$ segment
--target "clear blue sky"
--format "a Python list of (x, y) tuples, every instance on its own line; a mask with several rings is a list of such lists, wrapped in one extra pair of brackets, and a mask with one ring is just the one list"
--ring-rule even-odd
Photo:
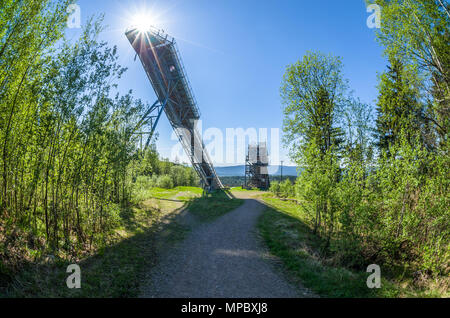
[[(225, 133), (225, 128), (281, 128), (283, 119), (279, 89), (286, 66), (299, 60), (308, 51), (317, 51), (342, 56), (345, 67), (345, 73), (356, 96), (373, 105), (377, 95), (377, 74), (384, 70), (386, 64), (382, 49), (376, 41), (374, 29), (369, 29), (366, 24), (368, 16), (364, 0), (323, 0), (319, 1), (303, 0), (157, 0), (150, 1), (135, 0), (80, 0), (82, 19), (94, 14), (104, 13), (108, 28), (101, 38), (117, 46), (121, 59), (120, 63), (130, 69), (120, 84), (123, 91), (133, 89), (135, 96), (152, 103), (156, 97), (139, 61), (134, 61), (134, 53), (124, 34), (125, 29), (133, 23), (132, 16), (145, 11), (154, 17), (154, 24), (176, 38), (185, 66), (201, 111), (204, 128), (217, 127)], [(173, 131), (165, 116), (157, 128), (160, 137), (156, 145), (162, 156), (169, 157), (174, 142), (170, 138)], [(286, 150), (281, 150), (281, 159), (289, 163)], [(67, 35), (75, 37), (80, 31), (71, 29)]]

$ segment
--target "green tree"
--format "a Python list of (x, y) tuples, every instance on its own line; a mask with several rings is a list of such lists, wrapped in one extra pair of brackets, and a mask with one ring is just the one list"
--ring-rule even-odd
[(339, 58), (311, 52), (304, 56), (303, 60), (287, 67), (282, 83), (281, 92), (284, 108), (284, 122), (285, 142), (291, 146), (291, 155), (295, 158), (299, 159), (303, 149), (307, 148), (313, 141), (319, 149), (322, 156), (334, 146), (336, 151), (342, 140), (342, 131), (336, 124), (346, 101), (347, 82), (342, 77), (342, 64)]
[(378, 38), (385, 47), (386, 56), (394, 56), (404, 63), (416, 66), (425, 80), (421, 81), (423, 90), (428, 93), (430, 110), (424, 118), (431, 123), (439, 135), (441, 143), (444, 147), (447, 136), (449, 125), (450, 95), (450, 45), (450, 5), (448, 1), (436, 0), (375, 0), (370, 2), (374, 2), (382, 7), (382, 23)]
[(407, 134), (406, 138), (412, 142), (416, 135), (421, 132), (422, 124), (422, 107), (418, 95), (418, 91), (415, 86), (415, 82), (409, 78), (414, 76), (413, 71), (408, 73), (401, 61), (393, 57), (391, 60), (391, 65), (387, 67), (389, 70), (381, 76), (379, 87), (379, 94), (377, 106), (378, 117), (376, 121), (376, 133), (377, 145), (381, 151), (388, 151), (390, 145), (395, 144), (403, 130)]
[(299, 199), (305, 201), (314, 224), (314, 231), (320, 231), (327, 235), (328, 239), (333, 231), (335, 220), (335, 203), (333, 199), (333, 187), (339, 179), (338, 157), (342, 141), (343, 131), (339, 125), (340, 115), (348, 101), (347, 90), (347, 81), (342, 78), (342, 63), (339, 58), (318, 53), (308, 53), (302, 60), (293, 65), (288, 66), (283, 81), (281, 89), (281, 95), (285, 106), (284, 111), (285, 118), (284, 123), (285, 141), (290, 147), (292, 157), (302, 169), (302, 173), (297, 184)]
[(136, 140), (129, 135), (142, 115), (143, 103), (132, 98), (131, 93), (119, 96), (116, 83), (125, 70), (118, 63), (117, 49), (99, 41), (98, 36), (102, 30), (101, 19), (88, 21), (78, 42), (68, 41), (62, 35), (65, 27), (67, 2), (62, 1), (5, 2), (5, 14), (11, 15), (7, 23), (1, 18), (2, 33), (0, 64), (0, 111), (1, 179), (1, 202), (0, 223), (7, 222), (14, 225), (6, 227), (6, 231), (14, 231), (18, 227), (33, 230), (33, 240), (40, 241), (45, 238), (45, 246), (49, 246), (57, 252), (61, 246), (75, 253), (76, 242), (90, 245), (99, 243), (104, 240), (117, 220), (120, 205), (128, 200), (130, 179), (129, 165), (136, 152)]
[[(17, 197), (23, 188), (9, 186), (17, 176), (14, 175), (13, 170), (23, 172), (21, 163), (17, 170), (13, 168), (23, 154), (23, 148), (16, 146), (25, 143), (30, 136), (28, 119), (33, 115), (37, 106), (35, 96), (31, 94), (42, 73), (41, 68), (49, 62), (49, 53), (52, 49), (53, 44), (62, 37), (66, 15), (65, 10), (70, 1), (51, 1), (33, 0), (31, 1), (3, 1), (0, 19), (0, 105), (0, 137), (2, 176), (1, 214), (11, 202), (13, 196)], [(13, 187), (14, 191), (7, 191)]]

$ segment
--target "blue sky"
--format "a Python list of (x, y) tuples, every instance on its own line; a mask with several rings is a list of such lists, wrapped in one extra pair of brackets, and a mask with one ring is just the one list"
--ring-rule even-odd
[[(121, 64), (129, 69), (120, 84), (123, 91), (133, 89), (135, 96), (152, 103), (156, 98), (139, 60), (134, 61), (134, 53), (124, 34), (125, 29), (132, 24), (134, 15), (146, 12), (154, 20), (152, 24), (164, 30), (176, 39), (195, 95), (202, 114), (203, 128), (216, 127), (225, 132), (225, 128), (281, 128), (283, 117), (279, 89), (286, 66), (299, 60), (308, 51), (319, 51), (341, 56), (345, 67), (345, 77), (349, 79), (351, 88), (362, 101), (373, 105), (377, 95), (377, 75), (385, 69), (386, 62), (382, 54), (382, 47), (376, 42), (374, 29), (367, 28), (366, 20), (369, 16), (364, 0), (347, 0), (343, 1), (327, 0), (318, 1), (304, 0), (157, 0), (150, 1), (136, 0), (79, 0), (83, 20), (94, 14), (104, 13), (107, 27), (101, 38), (113, 45), (117, 45)], [(172, 128), (164, 116), (157, 128), (159, 136), (157, 147), (162, 157), (169, 157), (175, 141), (171, 140)], [(287, 150), (281, 148), (281, 159), (288, 163)], [(80, 31), (72, 28), (67, 34), (75, 38)], [(216, 164), (227, 164), (221, 161)]]

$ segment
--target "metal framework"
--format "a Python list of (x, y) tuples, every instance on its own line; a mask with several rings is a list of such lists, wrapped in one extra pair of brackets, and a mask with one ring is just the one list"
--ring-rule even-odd
[(270, 182), (268, 170), (268, 163), (269, 165), (267, 147), (266, 143), (261, 142), (261, 143), (254, 145), (249, 145), (248, 149), (248, 153), (246, 158), (245, 173), (245, 188), (258, 188), (263, 190), (267, 190), (270, 186)]
[(176, 45), (176, 41), (160, 30), (152, 28), (144, 32), (134, 28), (126, 32), (127, 37), (140, 59), (158, 99), (147, 112), (140, 123), (140, 128), (145, 124), (151, 127), (146, 146), (148, 146), (163, 111), (166, 115), (200, 179), (204, 188), (209, 190), (224, 188), (212, 164), (210, 157), (205, 148), (201, 135), (195, 126), (200, 118), (200, 113)]

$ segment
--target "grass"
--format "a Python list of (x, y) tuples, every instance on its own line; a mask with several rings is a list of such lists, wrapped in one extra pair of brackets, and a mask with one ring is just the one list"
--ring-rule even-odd
[[(13, 283), (8, 290), (7, 297), (99, 297), (103, 298), (112, 297), (138, 297), (140, 282), (142, 278), (142, 273), (157, 259), (156, 250), (157, 240), (165, 234), (167, 244), (183, 239), (189, 229), (174, 221), (161, 225), (163, 220), (175, 218), (176, 210), (171, 208), (162, 210), (147, 202), (138, 206), (124, 208), (121, 214), (122, 220), (122, 225), (116, 229), (112, 244), (100, 248), (90, 255), (77, 261), (73, 261), (58, 259), (52, 262), (30, 263), (19, 274), (14, 277)], [(79, 264), (81, 271), (82, 289), (68, 289), (65, 282), (68, 275), (66, 271), (67, 266), (73, 263)]]
[(268, 206), (261, 217), (258, 226), (261, 234), (271, 252), (282, 260), (289, 275), (297, 282), (302, 284), (320, 296), (325, 297), (398, 297), (404, 294), (401, 288), (388, 280), (382, 278), (382, 287), (378, 289), (369, 289), (366, 284), (368, 273), (353, 271), (343, 267), (335, 267), (327, 265), (321, 250), (323, 243), (311, 230), (306, 221), (306, 216), (299, 205), (266, 196), (267, 195), (262, 197)]
[(204, 222), (211, 221), (240, 206), (244, 201), (244, 200), (234, 198), (230, 192), (218, 190), (217, 191), (207, 194), (201, 197), (192, 199), (188, 204), (187, 207), (190, 212), (197, 217), (198, 220)]
[(234, 192), (248, 192), (253, 190), (249, 190), (241, 187), (233, 187), (229, 189)]
[[(179, 187), (171, 190), (158, 188), (148, 189), (139, 192), (140, 200), (121, 210), (121, 225), (116, 229), (114, 237), (110, 239), (109, 243), (78, 260), (59, 259), (49, 260), (42, 259), (36, 262), (31, 262), (12, 278), (8, 286), (0, 289), (0, 297), (98, 297), (102, 298), (119, 297), (137, 297), (140, 292), (140, 285), (148, 268), (157, 263), (159, 252), (184, 239), (191, 229), (182, 219), (184, 214), (178, 213), (186, 208), (202, 222), (211, 220), (232, 210), (241, 204), (241, 200), (231, 199), (223, 192), (218, 192), (202, 196), (202, 189), (193, 187)], [(81, 289), (67, 289), (66, 280), (70, 274), (66, 273), (67, 266), (73, 263), (79, 264), (81, 271)]]
[(152, 197), (160, 199), (166, 199), (171, 198), (181, 193), (187, 192), (185, 193), (189, 195), (190, 196), (201, 196), (203, 192), (204, 191), (200, 188), (196, 187), (190, 187), (182, 186), (171, 189), (154, 188), (148, 189), (148, 197)]
[(254, 194), (258, 194), (263, 190), (261, 190), (257, 188), (252, 188), (248, 189), (246, 188), (242, 188), (242, 186), (238, 187), (232, 187), (231, 186), (230, 191), (235, 192), (242, 192)]

